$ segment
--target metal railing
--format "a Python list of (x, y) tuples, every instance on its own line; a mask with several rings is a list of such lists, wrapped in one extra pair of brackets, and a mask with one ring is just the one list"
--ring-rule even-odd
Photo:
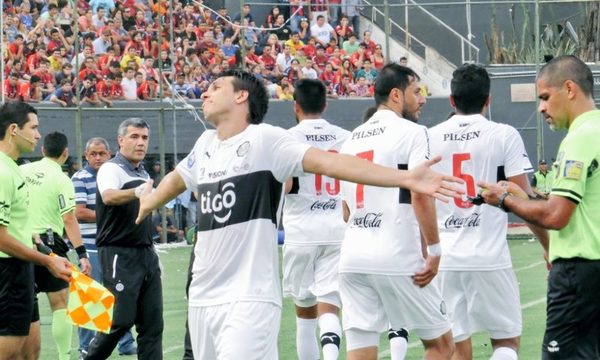
[[(411, 8), (420, 10), (426, 16), (443, 29), (448, 34), (459, 41), (460, 45), (460, 64), (454, 64), (459, 65), (466, 62), (479, 62), (479, 57), (480, 49), (468, 39), (459, 33), (435, 15), (413, 0), (405, 0), (405, 9)], [(408, 25), (408, 14), (405, 10), (405, 26), (402, 26), (390, 18), (388, 20), (392, 28), (392, 33), (385, 36), (395, 36), (396, 39), (405, 46), (407, 50), (414, 53), (424, 59), (426, 58), (425, 49), (429, 46), (424, 43), (407, 30)], [(370, 16), (372, 24), (377, 24), (380, 17), (384, 22), (382, 28), (385, 28), (386, 17), (384, 12), (367, 0), (363, 0), (365, 5), (371, 7), (371, 12)], [(395, 4), (394, 7), (402, 6), (403, 5)], [(399, 31), (399, 35), (394, 33)]]

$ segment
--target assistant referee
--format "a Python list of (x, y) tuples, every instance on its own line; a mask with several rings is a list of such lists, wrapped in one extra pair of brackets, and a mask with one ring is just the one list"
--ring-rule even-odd
[(71, 272), (71, 264), (64, 258), (48, 256), (33, 250), (31, 226), (29, 220), (29, 190), (24, 176), (15, 161), (24, 153), (32, 152), (41, 137), (38, 131), (39, 124), (36, 110), (28, 104), (20, 102), (10, 102), (0, 106), (0, 185), (0, 248), (0, 308), (2, 312), (0, 319), (0, 359), (12, 359), (21, 357), (27, 336), (31, 336), (30, 343), (39, 347), (39, 333), (34, 334), (35, 329), (39, 329), (39, 313), (35, 303), (33, 269), (32, 263), (46, 266), (53, 275), (67, 282)]

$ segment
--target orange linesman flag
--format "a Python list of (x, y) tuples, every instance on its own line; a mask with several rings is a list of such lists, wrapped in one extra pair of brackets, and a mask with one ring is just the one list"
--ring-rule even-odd
[(113, 294), (96, 281), (77, 270), (73, 269), (72, 276), (70, 280), (68, 305), (67, 312), (68, 317), (74, 325), (88, 329), (105, 333), (109, 333), (112, 325), (113, 311), (115, 299)]

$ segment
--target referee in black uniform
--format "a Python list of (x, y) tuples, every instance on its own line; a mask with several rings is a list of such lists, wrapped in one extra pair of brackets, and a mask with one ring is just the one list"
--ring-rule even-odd
[(138, 335), (138, 359), (162, 359), (163, 306), (162, 295), (161, 274), (158, 257), (153, 247), (151, 218), (146, 218), (140, 225), (134, 225), (139, 209), (139, 196), (150, 177), (142, 165), (148, 146), (149, 126), (143, 119), (131, 118), (122, 122), (118, 129), (118, 141), (120, 149), (116, 156), (100, 167), (97, 176), (97, 244), (104, 286), (115, 295), (115, 303), (112, 328), (109, 334), (98, 333), (90, 344), (87, 359), (105, 359), (109, 357), (123, 334), (135, 324)]

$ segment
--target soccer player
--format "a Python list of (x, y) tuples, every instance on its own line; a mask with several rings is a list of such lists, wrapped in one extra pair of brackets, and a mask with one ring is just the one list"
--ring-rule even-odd
[[(101, 284), (102, 280), (101, 268), (98, 258), (98, 252), (96, 244), (96, 194), (97, 190), (96, 183), (96, 178), (97, 172), (101, 165), (110, 159), (111, 155), (109, 144), (104, 138), (95, 137), (88, 140), (86, 144), (85, 155), (87, 165), (73, 175), (71, 179), (75, 189), (75, 204), (76, 202), (75, 214), (78, 220), (83, 242), (88, 254), (90, 262), (92, 266), (92, 277)], [(118, 350), (120, 355), (130, 355), (135, 354), (137, 350), (135, 347), (131, 331), (127, 331), (119, 341), (118, 346)], [(95, 335), (94, 331), (83, 328), (78, 328), (80, 358), (84, 358), (88, 351), (89, 343)]]
[[(437, 207), (437, 218), (443, 255), (440, 263), (438, 281), (446, 304), (456, 348), (454, 356), (459, 359), (472, 359), (471, 335), (476, 331), (488, 331), (493, 349), (492, 359), (517, 360), (522, 324), (519, 289), (506, 239), (507, 233), (508, 217), (502, 209), (484, 204), (476, 205), (464, 198), (455, 200), (448, 204), (438, 202)], [(493, 182), (509, 179), (531, 195), (535, 195), (529, 187), (527, 174), (533, 171), (521, 137), (515, 128), (488, 120), (484, 116), (490, 103), (490, 79), (484, 67), (467, 63), (454, 71), (451, 86), (450, 104), (455, 112), (453, 116), (429, 130), (432, 154), (442, 154), (446, 156), (439, 164), (441, 170), (465, 179), (467, 196), (476, 197), (475, 180)], [(547, 251), (548, 237), (546, 230), (531, 227)]]
[[(388, 329), (408, 328), (420, 337), (425, 347), (425, 358), (437, 359), (449, 358), (453, 349), (452, 337), (441, 294), (435, 284), (430, 283), (436, 275), (441, 253), (435, 216), (435, 205), (432, 198), (406, 187), (384, 188), (343, 181), (341, 188), (343, 197), (349, 209), (350, 216), (341, 250), (340, 267), (340, 292), (344, 309), (343, 323), (347, 339), (348, 359), (376, 359), (380, 333)], [(408, 111), (417, 118), (426, 101), (419, 93), (419, 76), (410, 69), (391, 62), (383, 68), (375, 83), (375, 100), (378, 110), (367, 122), (356, 128), (341, 149), (342, 153), (355, 155), (363, 159), (364, 164), (374, 163), (399, 169), (412, 169), (429, 157), (429, 143), (426, 128), (402, 117)], [(428, 256), (423, 258), (422, 235), (428, 246)]]
[(119, 126), (118, 133), (119, 153), (100, 167), (97, 174), (96, 212), (97, 234), (96, 241), (102, 274), (103, 285), (115, 295), (115, 303), (112, 327), (109, 334), (98, 333), (90, 343), (86, 359), (91, 360), (108, 358), (122, 336), (135, 324), (137, 331), (138, 359), (162, 359), (163, 308), (161, 276), (158, 257), (153, 246), (151, 217), (138, 224), (134, 224), (139, 208), (138, 196), (150, 177), (142, 165), (148, 146), (150, 126), (143, 120), (138, 118), (125, 119)]
[[(45, 135), (42, 150), (44, 156), (41, 160), (22, 165), (21, 169), (27, 181), (31, 198), (36, 200), (30, 202), (30, 220), (33, 234), (39, 235), (44, 244), (50, 248), (54, 254), (66, 258), (69, 248), (62, 236), (65, 231), (78, 256), (82, 272), (87, 275), (91, 275), (91, 267), (85, 247), (83, 243), (75, 214), (74, 188), (68, 177), (62, 171), (61, 167), (69, 157), (67, 137), (58, 131)], [(67, 318), (68, 289), (69, 283), (55, 277), (44, 266), (35, 266), (34, 273), (37, 292), (45, 292), (48, 298), (52, 312), (52, 336), (57, 347), (59, 359), (66, 360), (70, 358), (71, 341), (73, 326)], [(29, 351), (38, 352), (36, 348), (29, 348)]]
[(283, 183), (289, 178), (306, 172), (319, 173), (329, 177), (393, 187), (403, 186), (441, 198), (457, 195), (451, 182), (460, 180), (454, 177), (433, 172), (429, 167), (440, 159), (433, 159), (410, 171), (403, 171), (374, 165), (352, 156), (335, 154), (317, 149), (293, 139), (285, 130), (261, 123), (268, 107), (268, 95), (263, 83), (246, 71), (232, 70), (217, 78), (203, 94), (202, 108), (207, 121), (217, 128), (203, 133), (188, 156), (178, 164), (175, 170), (164, 178), (153, 194), (148, 187), (141, 196), (138, 223), (154, 209), (164, 204), (186, 189), (197, 191), (200, 209), (192, 284), (189, 291), (189, 323), (194, 356), (199, 359), (217, 358), (222, 359), (277, 359), (277, 340), (281, 311), (281, 294), (278, 269), (277, 228)]
[[(283, 217), (283, 224), (285, 231), (285, 244), (283, 248), (283, 294), (293, 298), (296, 311), (296, 336), (297, 352), (299, 360), (313, 360), (319, 358), (319, 349), (315, 336), (315, 332), (318, 318), (320, 340), (324, 360), (337, 359), (342, 332), (338, 314), (341, 304), (338, 288), (338, 276), (339, 254), (345, 228), (339, 180), (328, 178), (319, 174), (304, 173), (287, 181)], [(294, 109), (298, 125), (287, 131), (297, 140), (322, 150), (337, 153), (350, 132), (323, 120), (322, 115), (326, 107), (326, 87), (320, 80), (302, 79), (295, 84), (294, 99)]]
[(560, 144), (554, 170), (555, 175), (548, 200), (530, 200), (511, 183), (507, 187), (487, 182), (479, 183), (484, 189), (482, 196), (488, 204), (499, 206), (530, 222), (555, 231), (550, 231), (550, 248), (549, 257), (552, 264), (548, 280), (547, 312), (546, 325), (542, 348), (542, 359), (598, 359), (600, 331), (600, 303), (597, 296), (600, 291), (600, 257), (598, 216), (600, 200), (600, 179), (598, 165), (600, 158), (600, 114), (594, 102), (592, 72), (586, 64), (574, 56), (566, 55), (554, 58), (542, 67), (536, 81), (537, 92), (540, 102), (538, 109), (552, 129), (567, 129), (568, 133)]
[(15, 162), (22, 154), (32, 152), (41, 137), (38, 130), (39, 124), (36, 110), (31, 105), (21, 102), (4, 103), (0, 108), (0, 190), (0, 307), (3, 311), (0, 321), (0, 359), (5, 360), (20, 358), (24, 353), (26, 342), (39, 350), (40, 342), (40, 332), (39, 313), (34, 292), (34, 276), (32, 263), (44, 266), (57, 278), (68, 281), (71, 273), (71, 264), (65, 258), (47, 256), (33, 249), (29, 206), (30, 202), (28, 185), (22, 172)]

